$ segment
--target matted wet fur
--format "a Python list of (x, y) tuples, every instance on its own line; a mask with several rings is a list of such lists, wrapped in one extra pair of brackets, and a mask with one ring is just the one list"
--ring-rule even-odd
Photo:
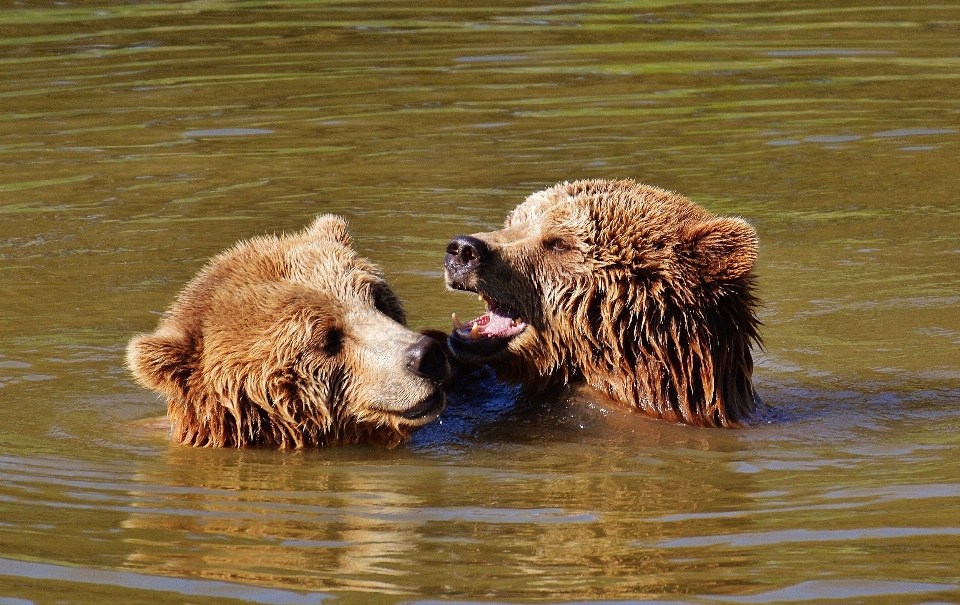
[(486, 314), (465, 324), (457, 319), (448, 344), (460, 360), (490, 364), (500, 378), (535, 390), (581, 379), (616, 400), (656, 418), (699, 426), (737, 426), (751, 420), (760, 404), (751, 383), (753, 364), (751, 344), (760, 345), (753, 272), (758, 246), (755, 230), (742, 219), (716, 216), (678, 194), (627, 180), (566, 182), (531, 195), (507, 217), (503, 230), (454, 238), (448, 246), (445, 264), (447, 286), (480, 293), (489, 306)]
[(139, 383), (166, 396), (172, 435), (177, 441), (198, 446), (242, 447), (256, 445), (290, 448), (368, 441), (392, 446), (407, 440), (414, 429), (435, 419), (446, 404), (441, 385), (451, 375), (443, 348), (436, 340), (406, 329), (403, 307), (377, 267), (354, 253), (344, 220), (327, 214), (316, 219), (310, 227), (293, 235), (254, 237), (213, 258), (181, 292), (154, 333), (133, 337), (127, 349), (127, 364)]

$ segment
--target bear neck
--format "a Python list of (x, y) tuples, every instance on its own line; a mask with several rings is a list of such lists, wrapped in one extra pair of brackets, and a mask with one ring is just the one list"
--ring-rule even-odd
[[(751, 345), (761, 345), (755, 312), (754, 281), (750, 275), (716, 288), (707, 296), (692, 296), (687, 292), (676, 292), (659, 283), (638, 288), (610, 286), (587, 294), (568, 309), (573, 325), (587, 327), (569, 343), (569, 374), (579, 374), (589, 384), (614, 399), (653, 417), (696, 426), (723, 427), (742, 426), (756, 414), (758, 401), (752, 386), (753, 363)], [(686, 304), (680, 301), (697, 301), (698, 305)]]
[[(193, 371), (186, 382), (183, 392), (168, 397), (168, 415), (173, 436), (178, 442), (195, 446), (240, 448), (253, 446), (286, 449), (296, 449), (365, 442), (394, 447), (410, 439), (412, 430), (378, 417), (362, 420), (335, 408), (333, 401), (339, 398), (330, 393), (307, 393), (296, 385), (309, 382), (309, 373), (301, 374), (301, 380), (285, 380), (250, 369), (244, 373), (245, 380), (215, 380), (222, 373), (211, 371)], [(334, 384), (340, 384), (340, 377), (329, 381)]]

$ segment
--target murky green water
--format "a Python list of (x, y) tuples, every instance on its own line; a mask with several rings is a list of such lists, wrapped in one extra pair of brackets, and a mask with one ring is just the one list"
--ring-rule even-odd
[[(727, 1), (681, 4), (665, 0), (555, 4), (501, 2), (464, 9), (454, 3), (266, 2), (24, 2), (0, 7), (0, 603), (424, 603), (433, 599), (494, 603), (656, 601), (691, 603), (819, 602), (960, 603), (960, 6), (953, 2)], [(204, 451), (175, 446), (134, 421), (162, 414), (164, 405), (132, 383), (121, 362), (130, 335), (152, 329), (160, 313), (205, 259), (244, 236), (299, 228), (318, 212), (339, 212), (350, 219), (360, 251), (385, 267), (417, 327), (448, 327), (451, 310), (469, 317), (479, 303), (443, 290), (440, 270), (445, 242), (454, 234), (495, 228), (526, 194), (564, 179), (629, 177), (679, 191), (714, 211), (739, 214), (756, 225), (762, 243), (759, 271), (767, 347), (756, 372), (758, 391), (783, 416), (775, 423), (742, 431), (697, 430), (652, 422), (597, 405), (583, 392), (544, 410), (514, 404), (512, 390), (492, 390), (471, 405), (455, 406), (406, 447), (391, 451), (362, 447), (296, 453)]]

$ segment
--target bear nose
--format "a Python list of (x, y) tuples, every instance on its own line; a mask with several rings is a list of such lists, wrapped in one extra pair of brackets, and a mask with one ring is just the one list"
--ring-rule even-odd
[(422, 336), (409, 350), (409, 361), (407, 366), (410, 371), (421, 377), (436, 381), (442, 381), (449, 377), (450, 369), (441, 343), (428, 336)]
[(489, 249), (483, 241), (471, 236), (461, 235), (453, 238), (448, 244), (446, 250), (445, 267), (454, 273), (459, 274), (467, 273), (474, 270), (485, 261), (489, 254)]

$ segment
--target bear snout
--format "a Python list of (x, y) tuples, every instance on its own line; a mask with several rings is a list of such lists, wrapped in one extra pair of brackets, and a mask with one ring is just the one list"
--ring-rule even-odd
[(437, 383), (444, 382), (450, 375), (450, 368), (442, 345), (436, 340), (428, 336), (423, 336), (408, 349), (409, 359), (407, 367), (412, 373)]
[(459, 279), (476, 270), (490, 255), (490, 251), (487, 245), (481, 240), (475, 237), (466, 235), (461, 235), (453, 238), (448, 244), (446, 250), (447, 254), (445, 258), (444, 265), (454, 286)]

